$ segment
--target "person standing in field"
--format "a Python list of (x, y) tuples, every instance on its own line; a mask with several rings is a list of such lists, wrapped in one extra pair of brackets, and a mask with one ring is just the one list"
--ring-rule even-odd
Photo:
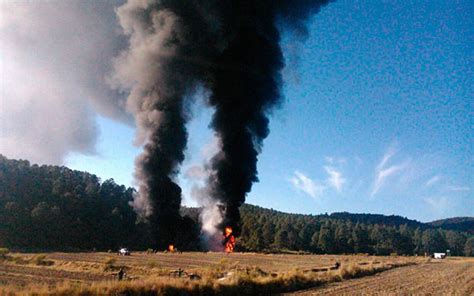
[(123, 269), (124, 268), (120, 268), (119, 272), (117, 274), (118, 281), (119, 281), (123, 280), (125, 273)]

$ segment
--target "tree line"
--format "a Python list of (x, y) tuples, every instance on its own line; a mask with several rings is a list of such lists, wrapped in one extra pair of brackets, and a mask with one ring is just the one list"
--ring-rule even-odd
[(88, 173), (71, 170), (65, 167), (45, 165), (31, 165), (27, 160), (10, 160), (0, 155), (0, 246), (25, 250), (86, 250), (115, 248), (120, 245), (130, 245), (139, 246), (148, 244), (145, 224), (137, 221), (137, 216), (128, 203), (133, 198), (134, 190), (117, 184), (111, 179), (101, 182), (97, 176)]
[[(84, 172), (75, 171), (62, 166), (32, 165), (27, 160), (12, 160), (0, 155), (0, 246), (24, 251), (49, 250), (73, 251), (78, 250), (114, 250), (121, 246), (144, 250), (154, 246), (148, 222), (139, 218), (130, 205), (136, 190), (115, 183), (113, 179), (102, 181), (95, 175)], [(283, 213), (250, 205), (242, 205), (241, 210), (241, 219), (242, 232), (237, 242), (237, 249), (251, 251), (284, 251), (291, 250), (330, 254), (347, 253), (368, 253), (382, 255), (394, 253), (408, 255), (430, 253), (449, 249), (453, 255), (474, 255), (474, 237), (467, 232), (443, 229), (397, 216), (339, 213), (328, 215), (303, 215)], [(199, 234), (199, 208), (182, 208), (182, 214), (188, 216), (189, 227), (177, 245), (181, 250), (201, 250)]]
[[(373, 214), (359, 214), (339, 213), (328, 215), (309, 215), (289, 214), (244, 204), (241, 208), (242, 222), (242, 231), (240, 239), (241, 247), (249, 251), (296, 250), (325, 254), (358, 253), (366, 253), (380, 255), (387, 255), (395, 253), (399, 255), (421, 255), (449, 250), (452, 255), (461, 256), (466, 255), (473, 257), (474, 237), (466, 232), (447, 230), (397, 216), (389, 216), (375, 215), (378, 223), (370, 224), (359, 221), (371, 221)], [(381, 221), (380, 216), (385, 217)]]

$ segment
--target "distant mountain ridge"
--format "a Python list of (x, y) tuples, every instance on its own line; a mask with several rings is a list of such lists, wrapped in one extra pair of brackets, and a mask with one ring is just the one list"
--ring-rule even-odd
[(467, 232), (471, 234), (474, 234), (474, 217), (452, 217), (454, 218), (449, 218), (445, 219), (437, 220), (427, 223), (428, 224), (434, 226), (432, 227), (437, 227), (442, 228), (448, 230), (453, 230)]
[[(240, 209), (244, 211), (249, 210), (260, 212), (262, 214), (274, 213), (281, 215), (308, 217), (325, 217), (331, 219), (349, 221), (353, 223), (374, 224), (389, 226), (397, 226), (406, 225), (415, 228), (419, 227), (423, 229), (434, 228), (439, 228), (447, 230), (452, 230), (466, 232), (474, 234), (474, 217), (455, 217), (437, 220), (430, 222), (422, 222), (397, 215), (389, 215), (365, 213), (336, 212), (329, 214), (308, 214), (290, 213), (245, 203)], [(182, 213), (194, 217), (199, 217), (200, 208), (196, 207), (183, 207)]]
[(420, 222), (416, 220), (409, 219), (398, 215), (391, 215), (373, 214), (359, 213), (339, 212), (328, 215), (332, 218), (349, 220), (355, 223), (374, 224), (379, 224), (393, 226), (399, 226), (405, 224), (412, 227), (419, 227), (424, 225), (425, 223)]

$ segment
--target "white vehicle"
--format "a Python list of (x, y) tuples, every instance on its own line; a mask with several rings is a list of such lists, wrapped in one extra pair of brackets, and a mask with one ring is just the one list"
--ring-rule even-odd
[(434, 253), (433, 256), (434, 259), (445, 259), (446, 257), (446, 253)]
[(126, 248), (120, 248), (118, 252), (118, 255), (125, 256), (129, 256), (131, 254), (129, 250)]

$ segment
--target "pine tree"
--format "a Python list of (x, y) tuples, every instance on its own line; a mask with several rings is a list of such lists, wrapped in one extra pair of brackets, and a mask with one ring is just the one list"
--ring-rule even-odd
[(339, 221), (336, 226), (334, 237), (334, 241), (335, 245), (334, 247), (334, 251), (338, 253), (351, 253), (351, 251), (348, 244), (348, 239), (350, 236), (348, 229), (343, 221)]
[(450, 254), (456, 256), (460, 256), (464, 255), (464, 249), (466, 242), (466, 238), (464, 235), (457, 232), (451, 231), (446, 231), (445, 235), (446, 237), (446, 241), (448, 245), (449, 251), (450, 249)]
[(392, 244), (392, 240), (389, 231), (385, 227), (377, 225), (375, 225), (372, 230), (370, 234), (370, 238), (373, 244), (373, 248), (376, 254), (379, 255), (386, 255), (390, 254), (393, 250)]
[(333, 253), (334, 251), (334, 237), (330, 227), (330, 223), (327, 223), (323, 226), (322, 226), (319, 232), (318, 244), (318, 248), (324, 253)]
[(418, 226), (414, 232), (413, 236), (414, 252), (415, 254), (422, 255), (424, 254), (422, 239), (422, 232), (420, 228)]
[(252, 251), (260, 251), (264, 249), (264, 246), (263, 237), (261, 233), (260, 228), (256, 228), (250, 233), (250, 237), (248, 239), (246, 243), (247, 248)]
[(464, 251), (465, 256), (474, 256), (474, 237), (471, 237), (466, 241)]
[(423, 232), (422, 239), (423, 249), (426, 253), (431, 254), (435, 252), (442, 252), (446, 251), (447, 247), (447, 245), (443, 237), (438, 230), (432, 229), (428, 229)]
[(310, 245), (311, 243), (313, 231), (311, 225), (309, 224), (305, 224), (302, 228), (298, 234), (298, 244), (297, 246), (299, 250), (308, 250), (312, 247)]
[(274, 246), (279, 249), (288, 249), (290, 244), (288, 236), (288, 232), (285, 230), (281, 229), (276, 233), (274, 241)]
[(314, 252), (319, 252), (319, 232), (315, 231), (312, 236), (311, 239), (311, 250)]
[(263, 226), (262, 232), (264, 248), (268, 248), (273, 244), (275, 236), (275, 226), (271, 220), (269, 218)]

